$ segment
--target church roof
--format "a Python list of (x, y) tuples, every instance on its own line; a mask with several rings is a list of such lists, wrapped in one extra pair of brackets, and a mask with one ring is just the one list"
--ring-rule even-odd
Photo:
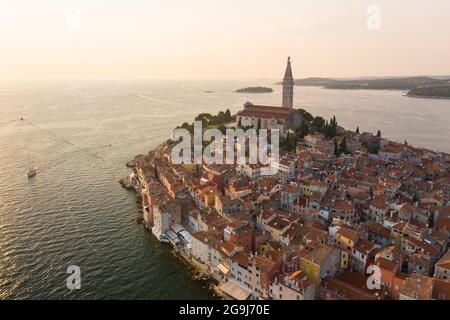
[(269, 119), (273, 118), (280, 122), (283, 122), (287, 120), (289, 116), (292, 112), (296, 112), (294, 109), (290, 108), (270, 106), (258, 105), (246, 104), (245, 108), (236, 115), (246, 117), (251, 117), (265, 119)]

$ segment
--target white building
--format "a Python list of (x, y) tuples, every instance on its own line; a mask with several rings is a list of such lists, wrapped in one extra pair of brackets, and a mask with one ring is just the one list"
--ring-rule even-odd
[(283, 273), (275, 277), (274, 281), (270, 285), (270, 298), (274, 300), (314, 300), (315, 296), (315, 284), (307, 282), (307, 275), (302, 271), (295, 271), (290, 274)]

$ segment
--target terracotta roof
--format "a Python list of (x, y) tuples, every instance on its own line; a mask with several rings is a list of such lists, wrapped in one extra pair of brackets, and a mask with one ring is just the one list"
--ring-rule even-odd
[(433, 299), (440, 300), (450, 300), (450, 282), (438, 279), (434, 279), (433, 288)]
[(380, 235), (386, 238), (390, 238), (391, 232), (390, 230), (386, 228), (381, 224), (374, 222), (368, 222), (368, 224), (367, 225), (370, 232)]
[(355, 209), (353, 205), (346, 201), (342, 200), (336, 200), (333, 206), (334, 209), (342, 211), (350, 211)]
[(306, 260), (307, 260), (319, 265), (332, 253), (334, 249), (328, 246), (319, 244), (319, 245), (310, 251), (306, 249), (302, 249), (299, 254), (302, 257)]
[(395, 261), (391, 261), (382, 257), (379, 257), (376, 261), (376, 263), (380, 268), (388, 270), (393, 271), (397, 269), (399, 265)]
[(243, 110), (237, 113), (238, 116), (247, 117), (252, 117), (265, 119), (269, 119), (273, 118), (280, 122), (285, 122), (288, 118), (290, 113), (295, 112), (296, 109), (271, 106), (256, 105), (248, 104)]
[(436, 263), (436, 266), (438, 266), (445, 269), (449, 269), (450, 271), (450, 248), (445, 255)]
[(388, 204), (386, 201), (385, 197), (382, 195), (376, 197), (370, 201), (370, 205), (375, 207), (379, 209), (383, 209), (384, 210), (388, 208)]
[(380, 291), (371, 291), (368, 289), (366, 284), (367, 280), (364, 276), (354, 272), (350, 272), (346, 270), (340, 275), (336, 277), (328, 277), (321, 283), (321, 287), (326, 289), (346, 299), (353, 300), (375, 300), (378, 298)]
[(357, 251), (366, 255), (367, 255), (375, 248), (375, 244), (372, 243), (372, 242), (365, 240), (359, 240), (355, 245), (353, 249)]
[(231, 259), (236, 262), (240, 265), (246, 267), (249, 265), (249, 261), (250, 257), (247, 253), (243, 252), (239, 252), (235, 254)]
[(253, 262), (257, 268), (266, 272), (269, 272), (277, 268), (278, 264), (274, 261), (265, 257), (261, 256), (256, 256), (252, 258)]
[(433, 291), (433, 279), (429, 277), (414, 272), (411, 276), (406, 279), (404, 283), (401, 287), (400, 293), (409, 297), (420, 300), (431, 300)]
[(439, 217), (436, 222), (436, 226), (435, 227), (440, 230), (446, 230), (450, 232), (450, 217)]
[(338, 234), (342, 236), (355, 242), (358, 240), (358, 234), (357, 232), (347, 228), (343, 227), (342, 227), (337, 231), (337, 235)]
[(275, 219), (268, 223), (267, 225), (270, 227), (280, 231), (284, 230), (287, 227), (291, 224), (291, 222), (285, 219), (279, 218), (275, 218)]

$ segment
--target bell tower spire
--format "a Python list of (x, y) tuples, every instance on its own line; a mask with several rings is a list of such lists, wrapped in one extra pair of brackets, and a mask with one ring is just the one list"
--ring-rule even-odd
[(285, 73), (283, 81), (283, 88), (282, 103), (282, 107), (291, 108), (293, 108), (293, 101), (294, 85), (294, 81), (292, 73), (290, 56), (288, 57), (286, 70)]

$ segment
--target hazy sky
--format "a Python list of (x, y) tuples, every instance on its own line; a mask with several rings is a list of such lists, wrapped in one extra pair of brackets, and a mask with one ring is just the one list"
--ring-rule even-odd
[(196, 0), (0, 0), (0, 76), (99, 76), (171, 78), (281, 78), (287, 55), (292, 57), (295, 77), (320, 76), (334, 76), (338, 77), (394, 75), (450, 74), (450, 0), (444, 0)]

